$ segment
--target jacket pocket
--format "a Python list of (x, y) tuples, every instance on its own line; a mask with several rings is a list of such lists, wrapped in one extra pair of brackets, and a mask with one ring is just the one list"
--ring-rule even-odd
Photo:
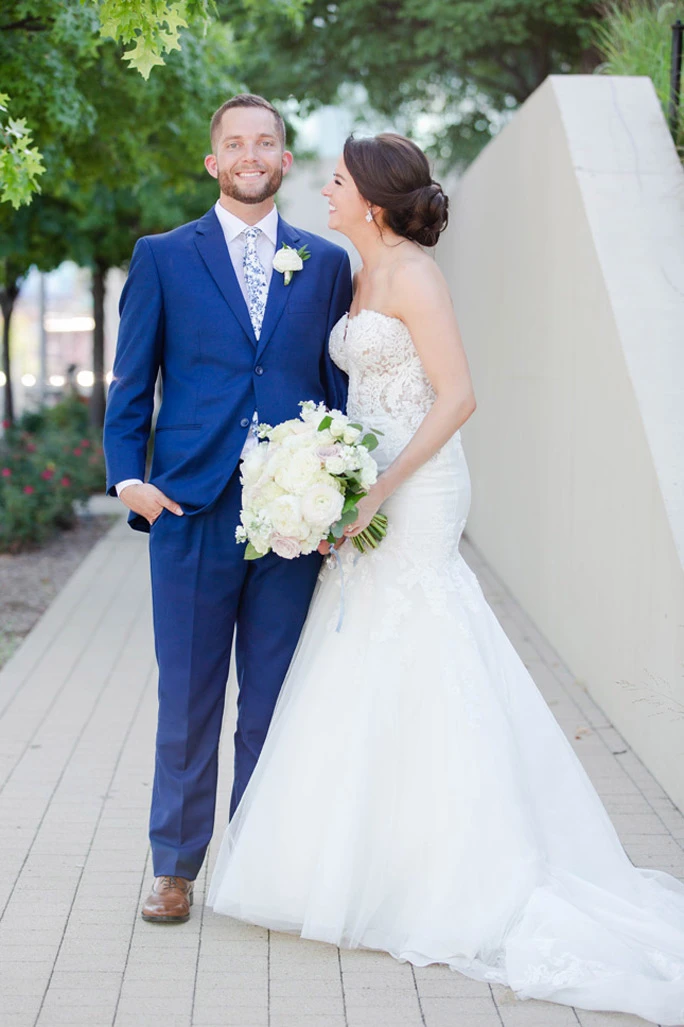
[(155, 432), (157, 433), (165, 431), (184, 430), (197, 430), (202, 428), (203, 424), (181, 424), (177, 425), (172, 425), (156, 426)]
[(317, 315), (327, 318), (329, 306), (327, 305), (315, 302), (316, 301), (306, 302), (301, 301), (298, 303), (293, 301), (286, 306), (286, 313), (289, 315)]

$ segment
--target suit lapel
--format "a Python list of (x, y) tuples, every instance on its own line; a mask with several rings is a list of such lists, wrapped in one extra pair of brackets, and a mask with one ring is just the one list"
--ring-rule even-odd
[[(284, 281), (284, 275), (274, 269), (272, 273), (261, 332), (257, 347), (257, 358), (260, 357), (270, 340), (296, 284), (300, 272), (294, 272), (289, 285), (285, 286)], [(298, 250), (300, 235), (279, 216), (277, 237), (276, 252), (281, 249), (283, 243)]]
[(248, 308), (237, 280), (221, 226), (213, 208), (197, 222), (195, 242), (199, 252), (208, 270), (225, 299), (231, 311), (238, 321), (253, 345), (256, 346), (256, 339), (250, 317)]

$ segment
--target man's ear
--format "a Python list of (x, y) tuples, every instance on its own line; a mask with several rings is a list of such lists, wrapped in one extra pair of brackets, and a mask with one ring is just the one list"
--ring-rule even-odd
[(214, 178), (218, 180), (218, 170), (216, 157), (213, 153), (206, 156), (204, 160), (204, 165), (209, 174)]
[(293, 164), (294, 160), (293, 154), (289, 151), (283, 151), (282, 160), (282, 171), (284, 175), (288, 173), (291, 168)]

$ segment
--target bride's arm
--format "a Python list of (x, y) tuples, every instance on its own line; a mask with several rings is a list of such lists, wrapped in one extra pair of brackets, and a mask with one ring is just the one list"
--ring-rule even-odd
[(359, 517), (346, 534), (355, 535), (364, 529), (385, 500), (441, 448), (472, 414), (476, 406), (469, 369), (453, 307), (446, 283), (440, 270), (431, 260), (418, 263), (408, 263), (396, 269), (391, 285), (392, 313), (401, 318), (408, 328), (424, 369), (436, 395), (435, 401), (411, 440), (394, 461), (381, 475), (366, 497), (358, 503)]

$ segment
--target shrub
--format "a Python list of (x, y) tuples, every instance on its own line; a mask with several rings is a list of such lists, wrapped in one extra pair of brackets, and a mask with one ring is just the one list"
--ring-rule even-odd
[(31, 545), (40, 544), (57, 530), (72, 527), (76, 520), (75, 503), (85, 501), (92, 493), (102, 491), (105, 473), (100, 432), (89, 427), (87, 405), (77, 398), (63, 401), (54, 407), (25, 414), (14, 427), (7, 426), (4, 438), (0, 440), (0, 551), (14, 552)]
[[(667, 117), (670, 91), (670, 68), (672, 37), (671, 25), (678, 18), (684, 19), (684, 0), (661, 2), (657, 0), (614, 0), (604, 6), (604, 17), (597, 27), (597, 46), (605, 61), (598, 70), (613, 75), (646, 76), (651, 78), (664, 111)], [(675, 141), (680, 154), (684, 153), (684, 103), (680, 103), (679, 118)]]

